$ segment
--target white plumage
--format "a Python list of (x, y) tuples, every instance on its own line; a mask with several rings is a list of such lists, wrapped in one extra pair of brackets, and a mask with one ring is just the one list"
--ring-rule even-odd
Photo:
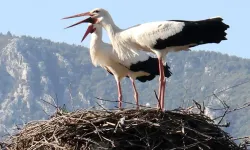
[(197, 45), (211, 43), (219, 43), (223, 40), (226, 40), (226, 35), (225, 30), (230, 27), (222, 22), (223, 19), (219, 17), (204, 20), (194, 21), (178, 20), (164, 21), (152, 22), (134, 26), (127, 29), (123, 30), (116, 26), (110, 14), (105, 9), (97, 8), (92, 11), (68, 17), (64, 18), (65, 19), (84, 16), (90, 16), (90, 17), (71, 26), (70, 27), (74, 26), (78, 24), (86, 22), (90, 22), (94, 24), (100, 24), (106, 30), (108, 34), (114, 49), (117, 51), (119, 59), (124, 60), (133, 57), (133, 55), (138, 54), (138, 50), (142, 50), (152, 52), (156, 54), (159, 60), (160, 80), (159, 89), (160, 109), (164, 109), (165, 80), (163, 68), (163, 61), (168, 52), (174, 51), (189, 50), (189, 48)]
[[(110, 38), (113, 43), (119, 43), (114, 45), (120, 45), (120, 49), (115, 49), (119, 55), (124, 53), (119, 51), (123, 50), (126, 51), (136, 50), (138, 50), (153, 51), (152, 47), (157, 43), (156, 39), (165, 39), (178, 33), (181, 32), (184, 25), (185, 24), (181, 22), (167, 21), (162, 21), (158, 22), (153, 22), (142, 24), (136, 26), (122, 31), (123, 32), (117, 32), (116, 36), (112, 36), (112, 29), (108, 28), (105, 22), (103, 28), (107, 29)], [(128, 58), (130, 56), (120, 55), (118, 56), (122, 59)], [(120, 43), (129, 43), (125, 45)], [(121, 45), (124, 45), (124, 48), (121, 48)], [(171, 51), (171, 48), (167, 50)], [(129, 37), (131, 38), (126, 38)], [(113, 47), (116, 48), (115, 46)]]
[(150, 56), (143, 52), (138, 53), (138, 55), (135, 55), (129, 59), (125, 59), (123, 60), (119, 59), (118, 55), (117, 54), (115, 50), (114, 52), (112, 45), (104, 42), (102, 40), (102, 29), (99, 25), (95, 24), (94, 27), (96, 30), (91, 34), (90, 49), (90, 54), (92, 62), (95, 66), (100, 66), (104, 68), (105, 69), (109, 68), (111, 70), (115, 70), (111, 73), (115, 72), (114, 76), (119, 79), (119, 80), (128, 75), (134, 79), (136, 79), (136, 77), (145, 75), (149, 75), (149, 73), (143, 72), (134, 72), (130, 70), (129, 69), (132, 64), (135, 64), (141, 61), (142, 62), (148, 60)]
[[(134, 91), (134, 95), (136, 102), (138, 108), (138, 94), (135, 86), (134, 81), (137, 77), (148, 76), (150, 75), (150, 72), (145, 72), (145, 71), (141, 69), (140, 71), (134, 71), (130, 70), (130, 67), (139, 63), (140, 62), (146, 62), (150, 60), (150, 57), (152, 62), (157, 60), (155, 59), (152, 60), (151, 56), (148, 54), (142, 51), (138, 52), (138, 54), (133, 56), (129, 59), (125, 59), (123, 60), (119, 59), (118, 54), (113, 49), (112, 45), (104, 42), (102, 40), (102, 28), (100, 25), (96, 24), (92, 25), (93, 24), (89, 24), (90, 31), (92, 34), (91, 33), (90, 50), (90, 54), (92, 62), (94, 66), (100, 66), (109, 72), (113, 74), (116, 80), (117, 81), (119, 102), (122, 100), (122, 94), (120, 90), (121, 89), (120, 84), (120, 80), (125, 77), (128, 76), (130, 77), (133, 87)], [(119, 103), (119, 107), (121, 107), (121, 103)], [(157, 68), (157, 66), (154, 67)], [(170, 72), (169, 69), (168, 72)], [(169, 68), (164, 68), (167, 69)]]

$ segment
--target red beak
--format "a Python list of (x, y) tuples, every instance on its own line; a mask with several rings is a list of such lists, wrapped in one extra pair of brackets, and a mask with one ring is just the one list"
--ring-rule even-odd
[(65, 28), (65, 29), (78, 25), (82, 23), (90, 23), (95, 24), (97, 20), (98, 19), (95, 19), (90, 17), (86, 19), (78, 22), (72, 25)]
[[(82, 23), (91, 23), (85, 33), (81, 41), (81, 42), (86, 38), (89, 33), (93, 33), (95, 30), (92, 24), (95, 24), (97, 21), (97, 19), (89, 17), (89, 18), (86, 19), (78, 22), (72, 25), (65, 28), (65, 29), (78, 25)], [(87, 12), (83, 13), (67, 17), (62, 18), (62, 19), (66, 19), (80, 17), (87, 16), (91, 16), (90, 12)]]
[(86, 13), (82, 13), (75, 15), (71, 16), (62, 18), (62, 19), (66, 19), (79, 17), (86, 16), (91, 16), (90, 13), (91, 12), (84, 12)]
[(90, 25), (89, 25), (81, 41), (81, 42), (86, 38), (89, 33), (93, 33), (95, 30), (93, 24), (92, 24)]

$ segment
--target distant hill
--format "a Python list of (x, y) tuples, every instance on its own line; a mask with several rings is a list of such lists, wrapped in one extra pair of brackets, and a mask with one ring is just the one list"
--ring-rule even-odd
[[(11, 133), (16, 124), (23, 124), (28, 121), (47, 118), (49, 114), (54, 112), (54, 107), (41, 101), (41, 99), (53, 103), (53, 100), (61, 106), (66, 103), (67, 109), (89, 108), (99, 102), (109, 108), (114, 108), (117, 103), (103, 102), (98, 101), (95, 97), (111, 100), (116, 100), (117, 92), (115, 81), (113, 77), (102, 69), (98, 67), (94, 67), (91, 63), (88, 49), (82, 46), (70, 45), (63, 43), (55, 43), (49, 40), (24, 36), (20, 37), (12, 36), (10, 33), (7, 35), (0, 34), (0, 126), (0, 136), (9, 132)], [(170, 53), (167, 59), (173, 73), (172, 77), (168, 80), (166, 90), (166, 108), (171, 110), (180, 106), (187, 107), (192, 104), (192, 100), (203, 101), (212, 107), (221, 107), (220, 101), (213, 96), (208, 96), (213, 93), (243, 82), (250, 80), (250, 60), (210, 51), (195, 51), (191, 52)], [(228, 116), (227, 121), (232, 121), (230, 128), (225, 129), (235, 136), (239, 136), (250, 135), (250, 109), (244, 109)], [(233, 108), (243, 104), (250, 100), (250, 83), (247, 83), (218, 94), (219, 98), (226, 101)], [(139, 100), (142, 105), (149, 103), (155, 107), (156, 101), (154, 91), (158, 89), (158, 77), (154, 81), (143, 84), (137, 81), (137, 86), (139, 90)], [(134, 102), (130, 81), (124, 78), (122, 85), (124, 97), (124, 101)]]

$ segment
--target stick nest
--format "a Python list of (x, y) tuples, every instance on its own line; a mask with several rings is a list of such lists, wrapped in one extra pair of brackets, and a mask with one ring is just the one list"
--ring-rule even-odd
[(204, 150), (213, 149), (240, 149), (239, 146), (232, 141), (230, 136), (222, 130), (207, 117), (201, 114), (188, 113), (188, 112), (179, 110), (177, 111), (167, 111), (163, 112), (152, 108), (150, 109), (143, 109), (139, 110), (129, 109), (110, 111), (99, 111), (101, 110), (91, 111), (83, 110), (70, 113), (57, 113), (48, 120), (42, 121), (31, 122), (24, 126), (18, 134), (9, 138), (5, 145), (6, 149), (30, 150), (37, 149), (47, 150), (56, 149), (78, 150), (85, 149), (97, 150), (100, 149), (116, 150), (139, 149), (145, 150), (176, 149)]

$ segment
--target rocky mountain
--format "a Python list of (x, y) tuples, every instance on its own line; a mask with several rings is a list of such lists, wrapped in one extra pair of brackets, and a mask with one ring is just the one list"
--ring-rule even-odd
[[(84, 47), (75, 45), (69, 45), (65, 43), (56, 43), (49, 40), (38, 38), (33, 38), (24, 36), (20, 37), (13, 36), (9, 33), (6, 35), (0, 34), (0, 135), (4, 135), (13, 132), (16, 127), (22, 125), (31, 120), (36, 120), (45, 119), (55, 111), (54, 104), (62, 107), (65, 103), (67, 110), (74, 110), (82, 108), (98, 107), (97, 102), (108, 108), (113, 108), (118, 104), (110, 102), (97, 100), (96, 97), (116, 101), (117, 93), (116, 86), (114, 78), (102, 69), (91, 64), (88, 49)], [(170, 53), (167, 59), (173, 73), (172, 77), (167, 81), (166, 94), (166, 109), (174, 109), (180, 107), (188, 107), (193, 104), (192, 100), (203, 102), (207, 106), (206, 113), (211, 117), (219, 116), (222, 111), (217, 111), (208, 108), (220, 108), (224, 105), (220, 101), (225, 101), (232, 109), (242, 105), (250, 100), (250, 69), (250, 60), (210, 51), (194, 51), (190, 52)], [(241, 136), (250, 135), (250, 109), (244, 109), (229, 114), (225, 121), (231, 122), (230, 127), (225, 129), (234, 136)], [(140, 103), (144, 105), (148, 102), (153, 107), (157, 104), (154, 92), (158, 87), (158, 77), (152, 81), (145, 83), (136, 82), (139, 92)], [(124, 101), (130, 102), (134, 102), (131, 85), (129, 79), (123, 79), (122, 84), (124, 97)], [(132, 107), (128, 103), (125, 107)], [(240, 84), (239, 86), (233, 86)], [(226, 91), (220, 92), (222, 90)]]

